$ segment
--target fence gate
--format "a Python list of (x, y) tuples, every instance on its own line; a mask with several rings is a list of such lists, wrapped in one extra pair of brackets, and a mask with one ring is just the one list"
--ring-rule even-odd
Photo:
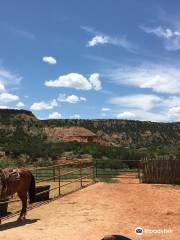
[(116, 160), (118, 159), (110, 160), (98, 159), (96, 160), (95, 161), (95, 174), (97, 179), (109, 179), (126, 177), (133, 178), (140, 178), (140, 169), (141, 165), (140, 164), (140, 160)]

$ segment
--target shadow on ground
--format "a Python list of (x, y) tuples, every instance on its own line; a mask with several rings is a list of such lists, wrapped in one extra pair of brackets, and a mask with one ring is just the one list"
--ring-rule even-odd
[(0, 231), (2, 231), (10, 229), (15, 228), (29, 224), (32, 224), (38, 221), (39, 220), (41, 219), (27, 219), (21, 222), (17, 221), (10, 222), (0, 225)]
[(133, 240), (131, 239), (121, 235), (108, 235), (110, 236), (106, 236), (102, 239), (100, 240)]

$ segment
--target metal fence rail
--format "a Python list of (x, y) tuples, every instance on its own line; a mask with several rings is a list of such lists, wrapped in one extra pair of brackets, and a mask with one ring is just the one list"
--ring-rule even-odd
[[(125, 177), (125, 175), (129, 174), (129, 177), (134, 176), (138, 178), (140, 178), (140, 174), (141, 170), (140, 160), (122, 160), (118, 159), (108, 160), (97, 159), (96, 161), (95, 159), (95, 168), (96, 172), (95, 174), (96, 178), (114, 178)], [(130, 175), (132, 173), (135, 175)]]

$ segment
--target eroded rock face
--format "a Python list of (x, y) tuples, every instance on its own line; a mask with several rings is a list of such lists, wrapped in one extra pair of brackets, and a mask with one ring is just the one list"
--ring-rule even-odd
[(24, 115), (29, 116), (35, 118), (36, 118), (32, 112), (27, 110), (19, 109), (21, 110), (17, 109), (0, 109), (0, 114), (1, 116), (6, 115), (10, 116), (11, 115), (15, 115), (13, 116), (18, 115)]
[(68, 127), (70, 128), (62, 127), (56, 127), (52, 128), (50, 127), (46, 127), (45, 130), (47, 135), (55, 140), (63, 141), (68, 142), (74, 141), (81, 142), (93, 142), (98, 144), (102, 144), (102, 145), (106, 143), (103, 139), (91, 131), (83, 127)]

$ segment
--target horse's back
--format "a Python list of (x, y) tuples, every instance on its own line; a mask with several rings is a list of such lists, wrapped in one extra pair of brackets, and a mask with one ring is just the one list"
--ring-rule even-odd
[(7, 195), (9, 195), (14, 194), (14, 193), (23, 191), (24, 193), (25, 191), (27, 192), (30, 186), (32, 178), (31, 173), (29, 170), (16, 168), (7, 168), (3, 169), (3, 175), (5, 188), (7, 189)]

